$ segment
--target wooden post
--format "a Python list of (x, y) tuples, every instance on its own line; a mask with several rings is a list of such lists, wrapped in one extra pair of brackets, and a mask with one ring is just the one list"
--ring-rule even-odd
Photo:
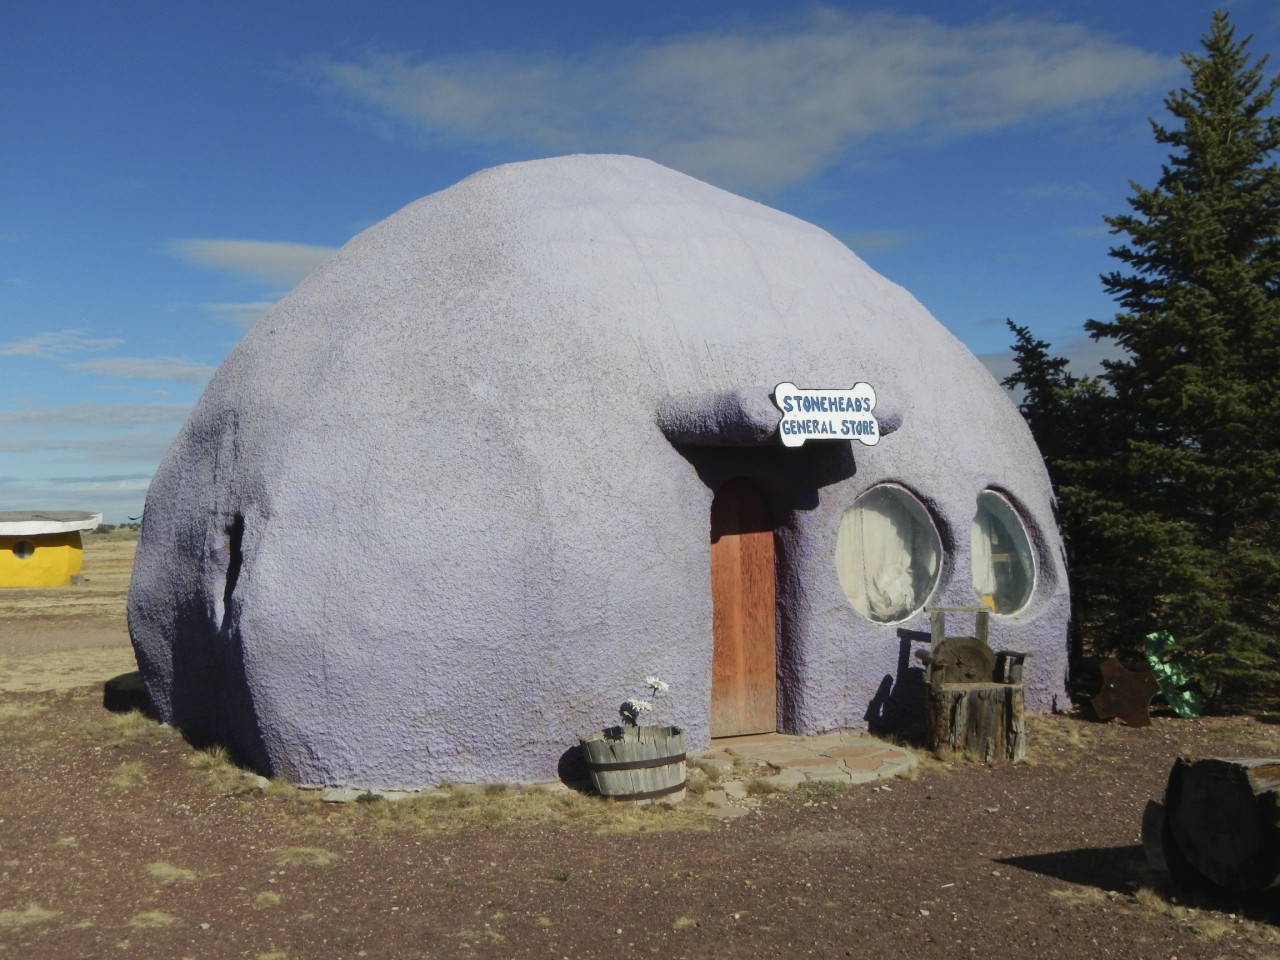
[(1170, 773), (1165, 798), (1165, 842), (1173, 844), (1176, 854), (1208, 880), (1223, 887), (1240, 892), (1257, 892), (1280, 886), (1280, 817), (1276, 808), (1280, 794), (1280, 758), (1217, 758), (1199, 759), (1179, 757)]
[(931, 648), (936, 651), (945, 638), (945, 609), (937, 608), (930, 608), (929, 612), (931, 639)]

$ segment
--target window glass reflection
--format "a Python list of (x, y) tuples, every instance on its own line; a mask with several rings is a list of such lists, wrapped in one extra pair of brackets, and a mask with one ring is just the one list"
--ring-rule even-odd
[(997, 614), (1006, 615), (1016, 613), (1028, 603), (1034, 587), (1035, 569), (1031, 546), (1024, 525), (1011, 504), (1000, 494), (987, 490), (979, 494), (977, 510), (971, 526), (971, 539), (973, 586), (980, 602)]

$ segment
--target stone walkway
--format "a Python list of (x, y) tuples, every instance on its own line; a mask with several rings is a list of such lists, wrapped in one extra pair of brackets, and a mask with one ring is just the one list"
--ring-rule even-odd
[[(712, 740), (710, 751), (689, 755), (689, 764), (715, 774), (718, 785), (702, 796), (721, 818), (746, 815), (760, 799), (750, 784), (763, 784), (762, 793), (791, 790), (807, 782), (851, 785), (903, 776), (919, 763), (913, 752), (857, 732), (838, 732), (809, 737), (772, 733)], [(321, 790), (324, 802), (345, 803), (370, 794), (390, 801), (415, 796), (450, 796), (445, 788), (409, 792), (392, 790), (368, 791), (344, 788), (300, 787), (305, 790)], [(539, 785), (542, 789), (567, 790), (574, 788), (559, 782)], [(265, 787), (269, 781), (259, 777), (259, 787)], [(576, 789), (586, 789), (585, 782)]]
[(856, 784), (901, 776), (916, 766), (918, 760), (910, 751), (856, 732), (835, 732), (813, 737), (802, 737), (773, 733), (712, 740), (711, 750), (691, 757), (697, 765), (726, 774), (743, 761), (767, 765), (778, 771), (762, 780), (774, 789), (789, 789), (805, 782), (828, 782)]

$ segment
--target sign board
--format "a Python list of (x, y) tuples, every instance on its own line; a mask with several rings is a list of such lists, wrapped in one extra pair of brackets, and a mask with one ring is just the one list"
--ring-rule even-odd
[(774, 387), (774, 402), (783, 415), (778, 427), (782, 443), (789, 447), (799, 447), (807, 440), (856, 440), (866, 445), (875, 445), (880, 440), (880, 427), (872, 411), (876, 401), (875, 391), (869, 383), (859, 382), (849, 389), (802, 389), (789, 382), (783, 382)]

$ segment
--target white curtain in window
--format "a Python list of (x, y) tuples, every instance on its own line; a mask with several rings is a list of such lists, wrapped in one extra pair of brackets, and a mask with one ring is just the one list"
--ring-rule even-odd
[(845, 514), (838, 533), (836, 549), (837, 574), (850, 603), (865, 616), (876, 622), (893, 622), (903, 620), (921, 608), (936, 583), (941, 543), (923, 507), (901, 488), (885, 486), (876, 488), (864, 495)]
[(993, 562), (992, 539), (992, 524), (994, 520), (992, 514), (980, 505), (971, 525), (971, 546), (973, 585), (977, 595), (985, 600), (993, 598), (997, 590), (996, 577)]

